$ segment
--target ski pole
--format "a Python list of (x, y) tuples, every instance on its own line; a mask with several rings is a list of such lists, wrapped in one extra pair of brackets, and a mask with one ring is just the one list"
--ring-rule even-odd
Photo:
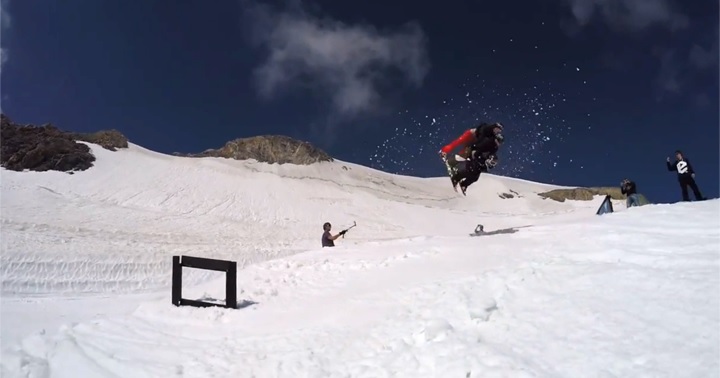
[(351, 226), (344, 230), (344, 232), (342, 236), (343, 240), (344, 239), (345, 233), (350, 229), (356, 226), (357, 225), (355, 221), (354, 221), (352, 226)]

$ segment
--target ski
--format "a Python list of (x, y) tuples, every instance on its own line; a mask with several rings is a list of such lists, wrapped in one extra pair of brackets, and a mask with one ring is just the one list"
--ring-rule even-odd
[(470, 233), (469, 236), (474, 237), (493, 235), (504, 234), (512, 234), (518, 232), (518, 229), (524, 227), (529, 227), (531, 226), (514, 227), (492, 230), (494, 231), (488, 231), (484, 230), (484, 226), (482, 224), (478, 224), (473, 233)]
[(448, 176), (453, 186), (453, 188), (457, 193), (457, 181), (456, 183), (453, 179), (454, 171), (447, 159), (447, 156), (441, 152), (440, 154), (440, 158), (443, 162), (444, 165), (445, 163), (445, 168), (447, 171)]
[[(445, 155), (441, 153), (440, 157), (444, 164), (446, 168), (449, 177), (453, 186), (453, 188), (457, 193), (458, 191), (458, 187), (457, 189), (458, 182), (456, 182), (453, 178), (455, 171), (453, 167), (451, 167), (447, 159), (446, 155)], [(461, 186), (462, 194), (465, 195), (465, 190)]]

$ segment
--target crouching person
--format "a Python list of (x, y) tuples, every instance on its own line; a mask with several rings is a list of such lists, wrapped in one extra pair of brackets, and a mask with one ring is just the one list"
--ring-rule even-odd
[(322, 247), (335, 247), (334, 240), (344, 235), (348, 230), (341, 230), (337, 235), (332, 235), (330, 231), (332, 226), (328, 221), (323, 226), (324, 232), (322, 236)]
[(640, 206), (639, 195), (638, 197), (636, 185), (632, 180), (626, 179), (621, 182), (621, 193), (627, 195), (626, 204), (627, 208), (635, 206)]

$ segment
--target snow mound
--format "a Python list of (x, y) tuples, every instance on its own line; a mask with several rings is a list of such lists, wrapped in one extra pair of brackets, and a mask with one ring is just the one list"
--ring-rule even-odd
[[(555, 187), (485, 174), (465, 198), (454, 193), (447, 178), (425, 179), (393, 175), (339, 161), (308, 166), (272, 165), (215, 158), (192, 159), (161, 155), (133, 145), (126, 151), (106, 152), (91, 145), (98, 158), (95, 168), (75, 174), (2, 172), (2, 348), (0, 375), (15, 377), (186, 377), (227, 376), (288, 377), (319, 376), (385, 377), (445, 376), (450, 377), (641, 377), (718, 376), (720, 372), (720, 273), (717, 254), (720, 243), (720, 200), (626, 209), (617, 203), (616, 213), (596, 217), (597, 201), (558, 203), (535, 195)], [(245, 304), (239, 309), (176, 307), (170, 304), (171, 257), (174, 253), (239, 261), (238, 300)], [(182, 296), (192, 299), (223, 300), (225, 282), (222, 273), (187, 270)], [(333, 249), (319, 248), (322, 222), (332, 221), (335, 232), (355, 220), (359, 224)], [(475, 238), (468, 235), (479, 222), (489, 231), (505, 229), (514, 231)]]
[[(470, 192), (470, 198), (461, 198), (453, 191), (447, 179), (425, 179), (392, 175), (357, 165), (338, 161), (307, 166), (268, 164), (219, 158), (195, 159), (158, 154), (133, 144), (128, 149), (112, 152), (88, 143), (98, 160), (92, 169), (71, 175), (59, 172), (23, 172), (3, 171), (1, 208), (3, 295), (39, 295), (63, 293), (134, 293), (168, 288), (171, 269), (170, 255), (177, 254), (236, 260), (241, 266), (315, 249), (319, 246), (322, 223), (331, 220), (337, 231), (357, 220), (359, 225), (346, 240), (352, 243), (392, 238), (405, 238), (429, 234), (456, 235), (483, 218), (522, 214), (537, 216), (549, 213), (571, 211), (572, 207), (536, 197), (535, 193), (545, 190), (549, 186), (492, 176), (483, 177)], [(202, 272), (191, 272), (187, 278), (189, 283), (206, 281), (211, 276)], [(499, 193), (511, 191), (523, 193), (523, 198), (501, 199)], [(436, 220), (437, 209), (445, 210), (442, 223)]]

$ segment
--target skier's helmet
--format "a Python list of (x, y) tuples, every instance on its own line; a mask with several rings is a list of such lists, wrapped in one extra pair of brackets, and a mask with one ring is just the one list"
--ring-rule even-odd
[(325, 222), (327, 223), (324, 223), (323, 228), (324, 231), (329, 231), (331, 227), (331, 224), (329, 222)]

